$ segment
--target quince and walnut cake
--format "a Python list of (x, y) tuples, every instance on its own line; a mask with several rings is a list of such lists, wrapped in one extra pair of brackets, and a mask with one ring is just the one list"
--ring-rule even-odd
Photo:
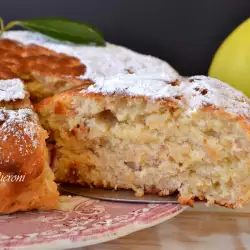
[(41, 123), (50, 135), (47, 142), (50, 158), (50, 165), (54, 173), (56, 182), (65, 183), (78, 183), (84, 185), (118, 189), (122, 188), (135, 190), (136, 194), (153, 193), (165, 196), (178, 191), (180, 204), (192, 204), (195, 198), (233, 208), (240, 207), (247, 203), (250, 197), (250, 123), (250, 100), (240, 92), (223, 83), (218, 80), (202, 76), (187, 78), (180, 77), (177, 72), (166, 63), (156, 58), (139, 54), (122, 47), (109, 44), (105, 47), (80, 46), (56, 42), (36, 33), (13, 31), (5, 33), (0, 43), (0, 64), (2, 79), (17, 78), (22, 79), (38, 114)]

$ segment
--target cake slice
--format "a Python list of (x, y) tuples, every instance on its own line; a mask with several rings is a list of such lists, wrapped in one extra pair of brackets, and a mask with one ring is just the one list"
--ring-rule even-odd
[(250, 100), (240, 92), (218, 80), (202, 76), (198, 76), (183, 80), (170, 81), (153, 75), (124, 75), (105, 79), (101, 78), (89, 87), (80, 86), (47, 99), (36, 106), (42, 124), (49, 131), (50, 141), (51, 164), (57, 182), (67, 183), (77, 183), (88, 186), (118, 189), (133, 189), (139, 197), (145, 193), (152, 193), (166, 196), (175, 192), (179, 192), (179, 201), (183, 204), (192, 204), (195, 198), (237, 209), (247, 203), (250, 197)]
[[(41, 126), (37, 116), (32, 107), (29, 100), (29, 94), (25, 91), (23, 83), (18, 79), (12, 79), (10, 80), (0, 80), (0, 201), (0, 213), (11, 213), (17, 211), (24, 211), (36, 209), (40, 209), (44, 210), (57, 208), (57, 204), (59, 195), (57, 191), (57, 187), (54, 181), (54, 176), (49, 166), (48, 155), (46, 144), (47, 132)], [(5, 71), (4, 73), (7, 78), (12, 78)], [(2, 69), (0, 74), (3, 74)]]

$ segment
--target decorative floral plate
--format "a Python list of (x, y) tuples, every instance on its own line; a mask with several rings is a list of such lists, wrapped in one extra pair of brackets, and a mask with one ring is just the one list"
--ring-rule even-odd
[(6, 215), (0, 216), (0, 249), (8, 250), (11, 249), (65, 249), (81, 247), (99, 243), (115, 239), (145, 228), (150, 227), (167, 220), (177, 215), (186, 208), (176, 204), (166, 204), (162, 205), (154, 204), (133, 204), (113, 202), (108, 202), (79, 197), (69, 197), (65, 196), (61, 198), (60, 210), (44, 212), (34, 212), (18, 213), (10, 215)]

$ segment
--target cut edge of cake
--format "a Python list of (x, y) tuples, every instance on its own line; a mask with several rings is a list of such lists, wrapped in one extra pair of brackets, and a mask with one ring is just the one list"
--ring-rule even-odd
[(135, 190), (137, 195), (142, 195), (146, 193), (156, 193), (164, 196), (179, 191), (179, 201), (183, 204), (192, 204), (195, 198), (228, 207), (235, 208), (244, 206), (250, 198), (250, 151), (250, 127), (249, 122), (250, 106), (249, 99), (240, 92), (218, 80), (202, 76), (197, 76), (182, 80), (169, 81), (159, 76), (131, 75), (102, 79), (87, 87), (80, 86), (47, 99), (36, 106), (41, 121), (50, 134), (52, 158), (52, 167), (58, 182), (78, 183), (84, 185), (118, 189), (123, 188)]

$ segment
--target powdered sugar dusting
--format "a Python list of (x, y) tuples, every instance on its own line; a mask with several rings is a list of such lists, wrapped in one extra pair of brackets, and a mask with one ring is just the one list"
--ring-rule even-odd
[(6, 101), (6, 102), (10, 101), (21, 100), (25, 98), (26, 90), (25, 92), (24, 86), (21, 80), (19, 79), (11, 79), (9, 80), (0, 80), (0, 101)]
[[(169, 98), (175, 96), (177, 96), (180, 91), (180, 86), (174, 86), (170, 83), (173, 83), (171, 78), (169, 78), (167, 74), (165, 77), (160, 75), (148, 75), (132, 74), (130, 75), (118, 75), (114, 77), (110, 78), (105, 78), (107, 79), (101, 78), (97, 79), (96, 84), (89, 86), (87, 91), (91, 92), (109, 94), (118, 93), (137, 96), (146, 96), (151, 97), (155, 99), (160, 98)], [(176, 78), (174, 82), (177, 80)]]
[(241, 92), (233, 88), (227, 84), (223, 82), (216, 79), (204, 76), (195, 76), (188, 79), (188, 83), (184, 89), (183, 94), (188, 102), (190, 108), (194, 109), (208, 105), (211, 105), (220, 108), (224, 109), (228, 112), (232, 114), (238, 115), (242, 115), (250, 119), (250, 100)]
[(28, 155), (31, 149), (36, 148), (38, 144), (38, 140), (36, 135), (38, 123), (36, 115), (31, 109), (7, 110), (1, 107), (0, 112), (0, 140), (4, 143), (11, 139), (11, 141), (18, 145), (19, 150), (22, 155)]
[(179, 77), (178, 73), (167, 63), (155, 57), (140, 54), (123, 47), (107, 43), (106, 47), (86, 46), (78, 45), (67, 43), (62, 43), (42, 35), (41, 34), (28, 31), (9, 31), (3, 33), (3, 38), (13, 39), (27, 45), (30, 44), (34, 44), (45, 47), (59, 53), (63, 53), (78, 58), (82, 63), (86, 65), (86, 73), (79, 78), (81, 78), (94, 80), (100, 77), (109, 77), (118, 74), (141, 73), (142, 74), (164, 74), (173, 79)]
[[(108, 94), (122, 94), (134, 96), (145, 96), (153, 98), (151, 99), (169, 98), (174, 100), (187, 109), (191, 113), (197, 109), (208, 105), (212, 105), (216, 108), (221, 108), (230, 113), (236, 115), (241, 115), (250, 118), (250, 101), (245, 95), (226, 84), (216, 79), (203, 76), (195, 76), (188, 79), (176, 80), (175, 82), (169, 81), (171, 80), (168, 76), (156, 75), (142, 75), (139, 74), (135, 75), (121, 75), (105, 79), (101, 78), (97, 80), (95, 84), (88, 87), (87, 92), (90, 92)], [(174, 98), (178, 96), (183, 98)]]

